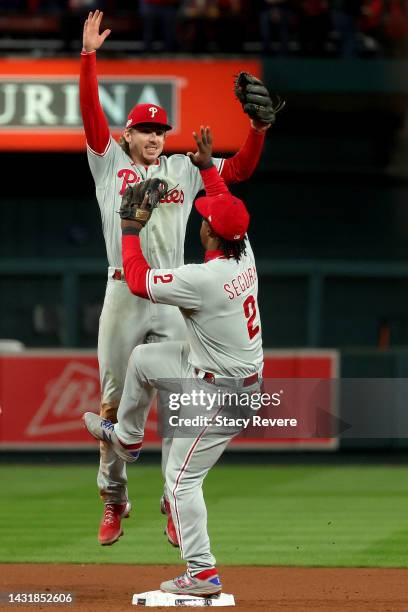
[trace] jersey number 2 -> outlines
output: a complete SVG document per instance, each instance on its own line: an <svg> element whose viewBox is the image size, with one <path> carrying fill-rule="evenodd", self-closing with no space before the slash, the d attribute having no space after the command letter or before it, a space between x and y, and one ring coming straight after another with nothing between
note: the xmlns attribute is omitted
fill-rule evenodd
<svg viewBox="0 0 408 612"><path fill-rule="evenodd" d="M153 280L154 284L156 284L160 281L162 283L168 283L172 282L173 278L173 275L171 274L167 274L163 275L154 275Z"/></svg>
<svg viewBox="0 0 408 612"><path fill-rule="evenodd" d="M259 325L253 326L256 315L256 303L254 297L250 294L246 299L243 304L245 318L248 319L247 324L248 333L250 340L260 331Z"/></svg>

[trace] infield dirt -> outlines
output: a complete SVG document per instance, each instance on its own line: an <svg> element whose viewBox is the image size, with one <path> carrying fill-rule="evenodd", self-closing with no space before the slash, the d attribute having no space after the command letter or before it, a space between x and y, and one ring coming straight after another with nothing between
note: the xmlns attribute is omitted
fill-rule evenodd
<svg viewBox="0 0 408 612"><path fill-rule="evenodd" d="M346 611L371 612L406 612L408 608L408 569L358 569L259 567L230 567L220 567L225 592L235 594L236 609L243 611L298 612L342 612ZM171 578L183 572L183 566L98 565L50 564L1 564L0 569L0 592L69 592L75 595L75 604L54 606L49 604L0 606L3 610L52 610L82 612L121 612L139 609L130 604L134 593L157 589L162 580ZM147 608L162 610L166 608Z"/></svg>

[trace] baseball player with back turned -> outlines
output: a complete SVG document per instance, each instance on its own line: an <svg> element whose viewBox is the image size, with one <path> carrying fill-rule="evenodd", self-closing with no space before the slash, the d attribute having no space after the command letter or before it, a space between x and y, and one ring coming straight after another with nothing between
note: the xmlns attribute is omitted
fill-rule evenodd
<svg viewBox="0 0 408 612"><path fill-rule="evenodd" d="M151 265L157 268L173 268L183 264L186 226L194 198L203 186L199 170L192 162L193 153L168 157L162 155L167 132L171 129L165 109L154 104L138 104L132 108L119 143L113 139L99 99L96 66L96 54L111 30L100 31L102 11L89 12L84 26L80 73L80 103L87 143L88 162L94 179L109 263L107 284L98 337L98 354L101 388L101 415L115 423L129 357L134 347L144 343L184 339L185 326L178 309L166 304L147 302L129 291L123 273L119 210L121 200L127 186L159 176L166 181L170 189L162 199L152 220L140 234L141 248ZM100 493L105 505L98 538L102 545L114 544L122 533L121 518L128 516L131 507L128 497L125 464L103 441L100 446L100 464L97 481ZM227 184L248 179L257 165L263 146L265 133L274 118L273 111L251 119L248 137L240 149L231 159L215 159L214 164ZM267 90L257 80L256 101L271 102ZM172 527L165 490L161 506L168 515L168 530ZM167 460L168 448L164 441L162 448L163 470ZM245 112L251 116L240 97Z"/></svg>
<svg viewBox="0 0 408 612"><path fill-rule="evenodd" d="M122 242L125 276L131 292L151 302L178 306L186 323L188 342L167 342L160 345L146 345L135 348L129 361L124 390L117 414L117 425L91 412L85 413L84 420L89 432L98 439L107 441L124 461L134 461L140 452L146 420L150 404L149 389L166 390L170 381L179 380L182 390L201 390L211 395L223 388L241 397L260 392L263 359L260 318L257 299L258 285L254 256L246 235L249 222L249 215L242 201L231 195L210 157L211 135L206 129L202 141L209 152L207 159L200 157L199 164L207 195L197 199L195 206L203 218L200 237L205 250L205 263L161 270L150 266L143 256L139 235L142 225L124 214L122 222ZM224 424L222 416L229 412L222 401L209 413L204 402L193 413L202 417L211 413L212 422L199 427L183 437L174 432L165 470L165 482L182 558L187 561L187 571L179 577L163 582L159 587L164 591L180 595L214 596L220 593L222 588L207 531L207 514L202 489L203 480L221 455L232 437L242 430L241 423ZM180 407L179 418L192 412ZM141 218L137 210L132 218ZM218 417L222 422L215 426Z"/></svg>

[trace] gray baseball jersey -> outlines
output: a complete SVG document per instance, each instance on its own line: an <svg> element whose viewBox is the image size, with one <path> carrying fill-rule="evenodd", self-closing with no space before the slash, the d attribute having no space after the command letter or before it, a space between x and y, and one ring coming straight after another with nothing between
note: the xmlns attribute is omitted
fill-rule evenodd
<svg viewBox="0 0 408 612"><path fill-rule="evenodd" d="M170 157L160 156L154 165L144 166L134 163L111 136L111 138L103 155L97 154L88 147L88 160L95 183L97 200L101 211L103 231L106 244L109 266L116 268L122 267L120 218L118 214L122 197L127 186L151 178L158 177L167 181L170 191L162 200L149 222L140 235L143 253L153 267L178 267L184 263L184 245L186 226L195 196L203 187L200 173L186 155L175 154ZM222 158L213 161L221 173L224 160Z"/></svg>
<svg viewBox="0 0 408 612"><path fill-rule="evenodd" d="M204 264L186 265L176 269L150 269L147 276L147 289L150 299L154 302L179 306L186 322L188 339L191 349L189 361L195 367L204 371L228 377L245 377L259 371L263 362L261 326L257 301L258 281L253 253L248 240L246 255L242 255L239 262L232 258L228 259L220 255Z"/></svg>

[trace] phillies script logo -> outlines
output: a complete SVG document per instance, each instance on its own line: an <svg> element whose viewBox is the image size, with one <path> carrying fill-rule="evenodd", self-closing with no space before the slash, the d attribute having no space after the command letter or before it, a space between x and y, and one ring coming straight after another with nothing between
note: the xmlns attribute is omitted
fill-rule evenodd
<svg viewBox="0 0 408 612"><path fill-rule="evenodd" d="M39 75L4 76L0 76L0 127L25 129L46 128L70 130L74 132L83 131L79 102L78 82L76 77L54 77ZM129 111L135 104L143 103L152 104L153 113L158 111L153 105L163 107L167 110L169 121L175 128L172 133L177 132L178 124L179 90L183 82L178 77L168 77L140 76L130 77L126 76L120 77L100 76L99 97L110 126L113 130L123 130L126 124Z"/></svg>
<svg viewBox="0 0 408 612"><path fill-rule="evenodd" d="M130 169L122 169L117 172L118 177L123 179L119 195L123 196L127 187L131 185L139 182L143 179L134 171ZM167 204L174 203L183 204L184 200L184 193L182 189L173 188L159 201L163 204Z"/></svg>
<svg viewBox="0 0 408 612"><path fill-rule="evenodd" d="M184 200L184 193L182 189L180 190L176 188L175 188L171 190L159 201L164 204L174 203L183 204Z"/></svg>
<svg viewBox="0 0 408 612"><path fill-rule="evenodd" d="M44 400L25 431L28 437L33 437L51 434L58 434L83 428L81 417L85 411L93 411L99 414L100 396L99 369L72 360L65 367L57 379L49 381L46 387Z"/></svg>
<svg viewBox="0 0 408 612"><path fill-rule="evenodd" d="M118 177L123 179L120 191L118 195L123 196L127 187L139 182L143 179L134 171L130 169L122 169L117 172Z"/></svg>

